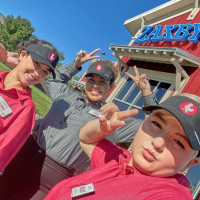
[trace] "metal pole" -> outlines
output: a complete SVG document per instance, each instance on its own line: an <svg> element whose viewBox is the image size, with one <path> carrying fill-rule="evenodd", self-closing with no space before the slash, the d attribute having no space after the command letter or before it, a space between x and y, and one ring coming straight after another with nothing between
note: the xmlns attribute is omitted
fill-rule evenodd
<svg viewBox="0 0 200 200"><path fill-rule="evenodd" d="M192 194L194 200L195 200L198 195L200 191L200 180L199 180Z"/></svg>

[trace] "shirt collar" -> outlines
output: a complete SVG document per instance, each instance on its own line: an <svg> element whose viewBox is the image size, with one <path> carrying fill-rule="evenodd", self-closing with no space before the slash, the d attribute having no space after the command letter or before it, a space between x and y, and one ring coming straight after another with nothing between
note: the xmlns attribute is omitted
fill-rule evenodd
<svg viewBox="0 0 200 200"><path fill-rule="evenodd" d="M32 91L31 88L27 87L27 89L21 89L21 90L14 88L7 90L4 91L9 91L9 93L14 93L18 95L19 100L23 100L29 98L31 98L32 94L31 96ZM8 71L3 71L5 72L1 72L0 75L0 89L5 90L3 89L4 87L4 81L3 81L5 76L10 72Z"/></svg>
<svg viewBox="0 0 200 200"><path fill-rule="evenodd" d="M91 105L89 106L94 107L100 108L107 103L103 102L99 101L99 102L92 103L92 102L87 103L87 105Z"/></svg>

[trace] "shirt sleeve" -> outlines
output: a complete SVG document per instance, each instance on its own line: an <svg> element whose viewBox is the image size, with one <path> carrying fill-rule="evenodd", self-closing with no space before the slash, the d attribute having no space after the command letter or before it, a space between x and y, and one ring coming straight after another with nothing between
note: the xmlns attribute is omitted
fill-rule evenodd
<svg viewBox="0 0 200 200"><path fill-rule="evenodd" d="M100 167L111 161L115 161L117 162L119 161L119 157L120 155L124 155L127 159L127 157L131 157L131 154L127 151L121 148L115 144L110 141L106 139L104 139L98 143L95 147L92 153L91 160L91 169L93 169L99 167Z"/></svg>
<svg viewBox="0 0 200 200"><path fill-rule="evenodd" d="M79 72L81 71L82 67L81 67L78 69L75 68L73 64L73 62L70 63L70 64L56 68L56 79L52 79L54 78L51 76L46 81L49 92L52 99L54 99L58 96L62 94L67 93L68 88L68 84L67 84L72 78L75 75Z"/></svg>
<svg viewBox="0 0 200 200"><path fill-rule="evenodd" d="M143 122L143 120L131 117L124 119L125 123L126 123L125 126L119 128L115 130L115 132L108 136L107 135L107 139L108 139L115 143L128 142L132 142L138 130Z"/></svg>
<svg viewBox="0 0 200 200"><path fill-rule="evenodd" d="M144 106L151 105L157 105L158 103L158 102L154 94L153 93L151 94L146 96L142 96L142 101L143 99Z"/></svg>
<svg viewBox="0 0 200 200"><path fill-rule="evenodd" d="M0 135L0 147L1 145L0 152L0 171L3 172L4 170L21 148L29 136L34 125L35 121L35 107L33 106L26 106L20 113L16 118L14 122L6 131Z"/></svg>

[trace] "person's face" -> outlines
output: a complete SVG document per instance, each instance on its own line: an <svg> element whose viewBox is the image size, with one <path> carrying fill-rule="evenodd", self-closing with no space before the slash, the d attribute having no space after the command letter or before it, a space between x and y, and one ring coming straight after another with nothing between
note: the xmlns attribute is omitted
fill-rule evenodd
<svg viewBox="0 0 200 200"><path fill-rule="evenodd" d="M41 82L45 79L50 72L50 67L49 67L46 65L32 60L31 56L26 54L26 52L22 52L20 56L20 61L18 65L17 66L17 76L22 85L25 87L29 85L33 85Z"/></svg>
<svg viewBox="0 0 200 200"><path fill-rule="evenodd" d="M109 92L111 88L110 81L107 81L105 80L100 76L96 74L89 74L86 78L86 84L85 88L86 96L86 101L88 102L92 102L105 101L105 99Z"/></svg>
<svg viewBox="0 0 200 200"><path fill-rule="evenodd" d="M130 161L130 165L132 165L138 169L142 173L150 176L167 177L171 176L176 174L187 166L193 158L195 152L190 146L184 131L182 127L178 121L172 116L164 116L158 115L153 112L144 122L140 128L134 139L132 148L133 152L132 160Z"/></svg>

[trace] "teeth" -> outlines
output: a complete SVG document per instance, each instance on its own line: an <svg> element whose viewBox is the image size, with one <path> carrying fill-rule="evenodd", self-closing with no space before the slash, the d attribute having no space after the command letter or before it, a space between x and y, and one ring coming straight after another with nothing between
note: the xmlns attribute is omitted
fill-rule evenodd
<svg viewBox="0 0 200 200"><path fill-rule="evenodd" d="M29 74L28 73L29 78L33 81L36 80Z"/></svg>

